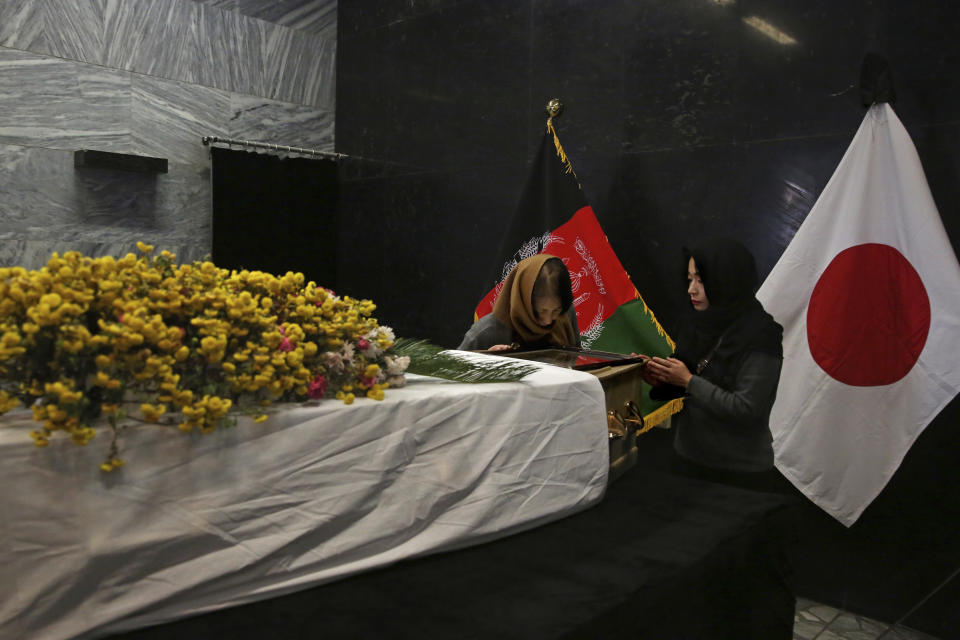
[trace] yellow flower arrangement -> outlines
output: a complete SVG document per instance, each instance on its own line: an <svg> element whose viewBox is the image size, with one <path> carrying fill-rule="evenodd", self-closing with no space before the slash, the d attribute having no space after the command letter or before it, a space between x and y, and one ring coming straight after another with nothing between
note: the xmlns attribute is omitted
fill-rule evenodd
<svg viewBox="0 0 960 640"><path fill-rule="evenodd" d="M108 472L121 466L117 437L124 427L140 422L167 424L181 431L207 433L231 423L237 412L252 415L258 423L266 419L265 408L274 403L335 397L350 405L358 395L381 401L388 386L402 386L408 359L391 354L395 338L389 327L378 326L372 301L340 297L293 272L278 276L257 271L228 271L207 261L176 265L175 254L138 242L139 255L91 258L76 252L54 253L45 267L31 271L21 268L0 268L0 415L23 404L43 426L30 434L37 446L47 446L53 433L63 431L82 446L95 437L95 426L106 422L113 435L102 469Z"/></svg>

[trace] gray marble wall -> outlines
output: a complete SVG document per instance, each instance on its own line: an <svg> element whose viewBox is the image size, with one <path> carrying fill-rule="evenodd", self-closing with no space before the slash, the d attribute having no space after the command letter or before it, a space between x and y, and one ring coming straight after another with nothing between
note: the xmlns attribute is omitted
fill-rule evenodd
<svg viewBox="0 0 960 640"><path fill-rule="evenodd" d="M200 140L204 134L331 150L334 146L335 76L337 0L0 0L0 266L40 267L53 251L79 250L91 255L124 254L140 239L177 253L182 261L204 257L211 250L210 156ZM169 173L153 175L73 167L73 151L93 149L168 158Z"/></svg>

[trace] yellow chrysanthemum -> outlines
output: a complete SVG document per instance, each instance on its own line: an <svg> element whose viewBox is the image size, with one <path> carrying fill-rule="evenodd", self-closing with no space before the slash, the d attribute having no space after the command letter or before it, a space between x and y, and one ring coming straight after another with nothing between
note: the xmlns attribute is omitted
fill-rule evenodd
<svg viewBox="0 0 960 640"><path fill-rule="evenodd" d="M305 398L321 375L325 390L350 405L361 392L371 399L383 399L387 384L375 383L385 365L370 354L383 352L392 345L392 332L379 331L372 301L339 297L294 272L277 275L254 271L229 272L208 261L175 265L174 254L138 241L137 252L120 257L88 258L75 251L52 255L46 266L33 272L19 267L0 267L0 381L15 384L18 393L0 392L0 413L15 406L26 393L38 400L30 406L35 420L44 426L33 437L38 446L46 446L53 431L63 431L77 444L87 444L95 435L94 427L83 423L93 401L99 402L100 415L110 419L113 429L126 414L119 401L129 394L138 398L140 412L147 421L158 421L168 410L182 416L179 429L207 433L217 428L236 405L259 406ZM379 348L358 354L357 343L362 337ZM113 450L103 467L113 470L122 463ZM35 350L44 347L43 363L35 360ZM254 421L266 420L266 412L256 412ZM2 377L17 371L17 380Z"/></svg>
<svg viewBox="0 0 960 640"><path fill-rule="evenodd" d="M5 391L0 391L0 414L3 414L20 405L19 399L14 396L9 394Z"/></svg>
<svg viewBox="0 0 960 640"><path fill-rule="evenodd" d="M166 406L162 404L155 405L148 403L144 403L140 405L141 414L142 413L145 420L149 422L157 422L166 411Z"/></svg>

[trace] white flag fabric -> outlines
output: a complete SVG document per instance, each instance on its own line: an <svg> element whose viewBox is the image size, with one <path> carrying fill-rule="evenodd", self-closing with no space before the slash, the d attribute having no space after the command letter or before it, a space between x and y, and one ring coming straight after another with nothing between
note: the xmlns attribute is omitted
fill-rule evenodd
<svg viewBox="0 0 960 640"><path fill-rule="evenodd" d="M830 181L756 296L784 328L784 361L776 401L770 417L777 468L810 499L845 525L850 527L890 480L915 439L960 389L960 269L928 187L915 147L904 127L889 104L872 105Z"/></svg>

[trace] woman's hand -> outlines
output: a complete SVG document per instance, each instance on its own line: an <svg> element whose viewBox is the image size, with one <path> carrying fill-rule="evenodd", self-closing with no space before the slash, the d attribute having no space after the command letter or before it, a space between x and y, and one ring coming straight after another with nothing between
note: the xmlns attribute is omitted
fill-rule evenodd
<svg viewBox="0 0 960 640"><path fill-rule="evenodd" d="M502 351L512 349L512 345L499 344L488 347L488 351Z"/></svg>
<svg viewBox="0 0 960 640"><path fill-rule="evenodd" d="M650 361L648 361L642 366L641 371L641 376L644 382L648 383L647 384L655 387L661 384L659 378L655 377L652 371L649 367Z"/></svg>
<svg viewBox="0 0 960 640"><path fill-rule="evenodd" d="M642 365L640 371L643 381L652 386L659 386L660 380L654 376L652 371L648 366L651 360L649 357ZM632 352L631 357L647 357Z"/></svg>
<svg viewBox="0 0 960 640"><path fill-rule="evenodd" d="M654 386L661 384L669 384L686 388L692 376L686 365L681 360L674 358L666 358L654 357L646 363L643 369L643 379Z"/></svg>

